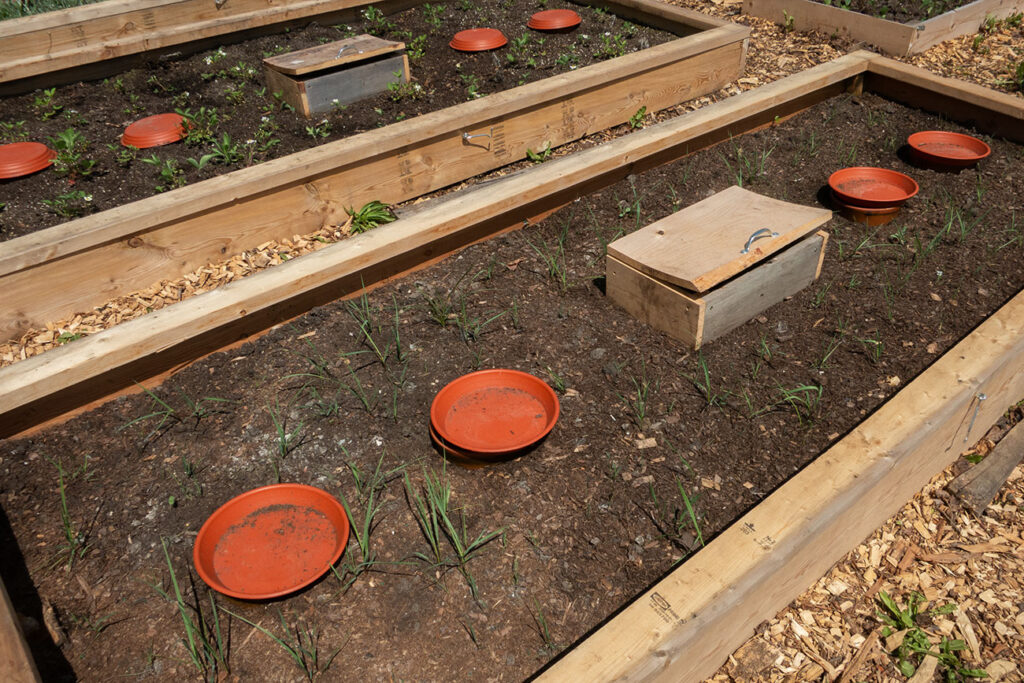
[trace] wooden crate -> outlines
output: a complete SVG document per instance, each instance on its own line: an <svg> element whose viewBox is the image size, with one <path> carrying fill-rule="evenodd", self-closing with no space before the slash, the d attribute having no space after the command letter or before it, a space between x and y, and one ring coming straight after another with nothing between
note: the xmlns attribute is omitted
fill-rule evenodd
<svg viewBox="0 0 1024 683"><path fill-rule="evenodd" d="M814 230L831 219L832 211L779 201L734 186L617 240L608 246L606 285L608 297L635 317L697 349L756 316L761 311L808 286L820 274L828 233Z"/></svg>
<svg viewBox="0 0 1024 683"><path fill-rule="evenodd" d="M272 93L280 92L283 99L307 118L385 91L391 83L410 81L409 65L404 43L385 40L366 34L268 58L263 61L266 84Z"/></svg>

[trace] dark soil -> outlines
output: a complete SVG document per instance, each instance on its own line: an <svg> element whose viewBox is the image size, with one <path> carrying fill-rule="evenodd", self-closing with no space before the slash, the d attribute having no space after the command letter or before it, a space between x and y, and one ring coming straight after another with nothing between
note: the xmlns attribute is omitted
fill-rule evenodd
<svg viewBox="0 0 1024 683"><path fill-rule="evenodd" d="M814 0L824 4L900 23L907 23L913 21L922 21L954 10L975 0L818 0Z"/></svg>
<svg viewBox="0 0 1024 683"><path fill-rule="evenodd" d="M874 96L842 96L768 129L726 143L578 200L539 225L491 240L356 301L327 305L254 341L188 367L151 392L121 398L44 432L0 445L0 498L10 526L0 567L19 610L41 620L33 589L54 609L67 641L39 656L47 681L71 670L83 681L124 677L180 679L197 672L182 645L183 632L161 543L165 541L186 601L211 613L209 592L191 570L192 541L203 522L221 503L250 488L282 480L311 484L347 498L358 526L368 505L371 473L380 466L379 509L368 542L379 563L345 587L333 574L298 595L268 604L244 604L216 596L217 603L284 638L316 630L322 669L335 651L327 677L348 680L516 680L529 676L840 438L1024 286L1023 148L984 136L994 153L977 168L951 174L913 168L900 156L906 135L921 129L966 129ZM745 187L781 199L816 205L828 174L847 165L881 165L910 173L922 187L894 223L876 229L835 217L821 280L695 354L610 305L602 290L605 243L742 180ZM427 434L429 405L439 388L465 372L506 366L534 373L561 390L561 418L546 442L517 460L478 470L444 467ZM441 567L417 558L432 553L413 515L409 492L421 493L425 471L451 479L452 507L465 517L469 537L501 530L459 573L445 541ZM251 626L221 610L221 627L230 631L230 668L241 680L296 680L302 673L284 650ZM352 540L339 571L346 583L362 556ZM63 470L70 534L63 531L57 462ZM68 536L86 548L69 570ZM877 627L852 614L854 633ZM39 624L29 636L37 644L50 642Z"/></svg>
<svg viewBox="0 0 1024 683"><path fill-rule="evenodd" d="M56 89L50 102L43 91L0 100L0 143L28 140L43 142L72 127L89 143L82 157L97 162L89 177L61 176L52 168L18 180L0 181L0 240L8 239L179 186L490 94L678 38L673 34L628 22L605 12L557 0L542 5L548 8L574 7L583 18L580 27L567 33L531 31L524 24L540 7L536 0L460 1L413 8L391 16L349 25L323 26L313 24L302 30L259 38L177 61L159 62L101 82L79 83ZM367 32L405 42L411 58L412 85L346 106L310 121L291 111L266 90L261 66L263 58ZM214 109L219 122L212 126L213 140L193 144L179 143L132 153L118 143L125 126L146 115L187 109L196 114ZM457 31L480 26L498 27L510 39L507 47L484 53L460 53L447 45ZM226 134L237 150L237 160L229 161L231 155L212 159L200 170L188 161L211 153Z"/></svg>

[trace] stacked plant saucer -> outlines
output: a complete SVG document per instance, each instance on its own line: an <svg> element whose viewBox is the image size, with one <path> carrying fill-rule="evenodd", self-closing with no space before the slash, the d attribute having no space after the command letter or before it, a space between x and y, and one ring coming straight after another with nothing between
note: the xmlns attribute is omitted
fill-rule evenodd
<svg viewBox="0 0 1024 683"><path fill-rule="evenodd" d="M559 416L559 404L554 391L543 380L524 372L507 369L495 369L475 372L457 378L439 391L432 404L430 414L430 435L449 461L468 467L477 467L518 457L537 444L551 431Z"/></svg>

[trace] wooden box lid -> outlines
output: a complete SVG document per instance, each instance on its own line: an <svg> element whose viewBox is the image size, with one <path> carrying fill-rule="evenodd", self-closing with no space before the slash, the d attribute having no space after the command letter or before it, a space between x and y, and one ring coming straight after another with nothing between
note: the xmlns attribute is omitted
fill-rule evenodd
<svg viewBox="0 0 1024 683"><path fill-rule="evenodd" d="M313 71L317 71L405 49L405 43L385 40L368 34L353 37L264 59L263 61L266 66L286 75L300 75Z"/></svg>
<svg viewBox="0 0 1024 683"><path fill-rule="evenodd" d="M832 212L826 209L799 205L770 198L733 186L607 245L609 255L654 278L700 293L705 292L812 232L831 218ZM757 231L764 231L748 247L748 241Z"/></svg>

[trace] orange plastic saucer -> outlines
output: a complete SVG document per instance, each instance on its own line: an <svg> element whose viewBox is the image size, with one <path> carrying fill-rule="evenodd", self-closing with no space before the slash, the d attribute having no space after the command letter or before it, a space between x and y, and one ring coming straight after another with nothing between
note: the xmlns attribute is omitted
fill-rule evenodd
<svg viewBox="0 0 1024 683"><path fill-rule="evenodd" d="M252 489L230 500L217 509L201 527L194 545L193 560L200 577L213 589L231 597L248 600L264 600L288 595L316 581L340 558L349 537L349 522L341 504L327 492L315 487L298 484L278 484Z"/></svg>
<svg viewBox="0 0 1024 683"><path fill-rule="evenodd" d="M555 393L543 380L524 372L506 369L476 371L458 378L439 390L431 406L431 424L442 439L460 449L479 454L495 454L521 450L538 442L550 432L558 418L560 407Z"/></svg>
<svg viewBox="0 0 1024 683"><path fill-rule="evenodd" d="M528 27L535 30L550 31L562 30L578 26L581 22L581 18L579 14L574 11L566 9L553 9L538 12L532 15L527 24Z"/></svg>
<svg viewBox="0 0 1024 683"><path fill-rule="evenodd" d="M184 120L182 116L176 113L164 113L143 118L127 126L121 138L122 146L133 146L140 149L164 145L181 140L184 135Z"/></svg>
<svg viewBox="0 0 1024 683"><path fill-rule="evenodd" d="M920 131L909 136L907 141L914 159L929 166L945 169L962 169L973 165L991 154L991 148L980 139L959 133L943 131Z"/></svg>
<svg viewBox="0 0 1024 683"><path fill-rule="evenodd" d="M904 174L888 169L872 167L851 167L836 171L829 177L828 184L839 201L847 205L866 208L882 208L899 206L918 193L919 187L915 180Z"/></svg>
<svg viewBox="0 0 1024 683"><path fill-rule="evenodd" d="M454 49L466 52L486 51L500 47L507 43L507 38L500 30L491 28L475 28L461 31L455 34L449 45Z"/></svg>
<svg viewBox="0 0 1024 683"><path fill-rule="evenodd" d="M8 144L0 145L0 179L11 179L31 174L52 165L57 153L45 145L37 142L17 142Z"/></svg>

